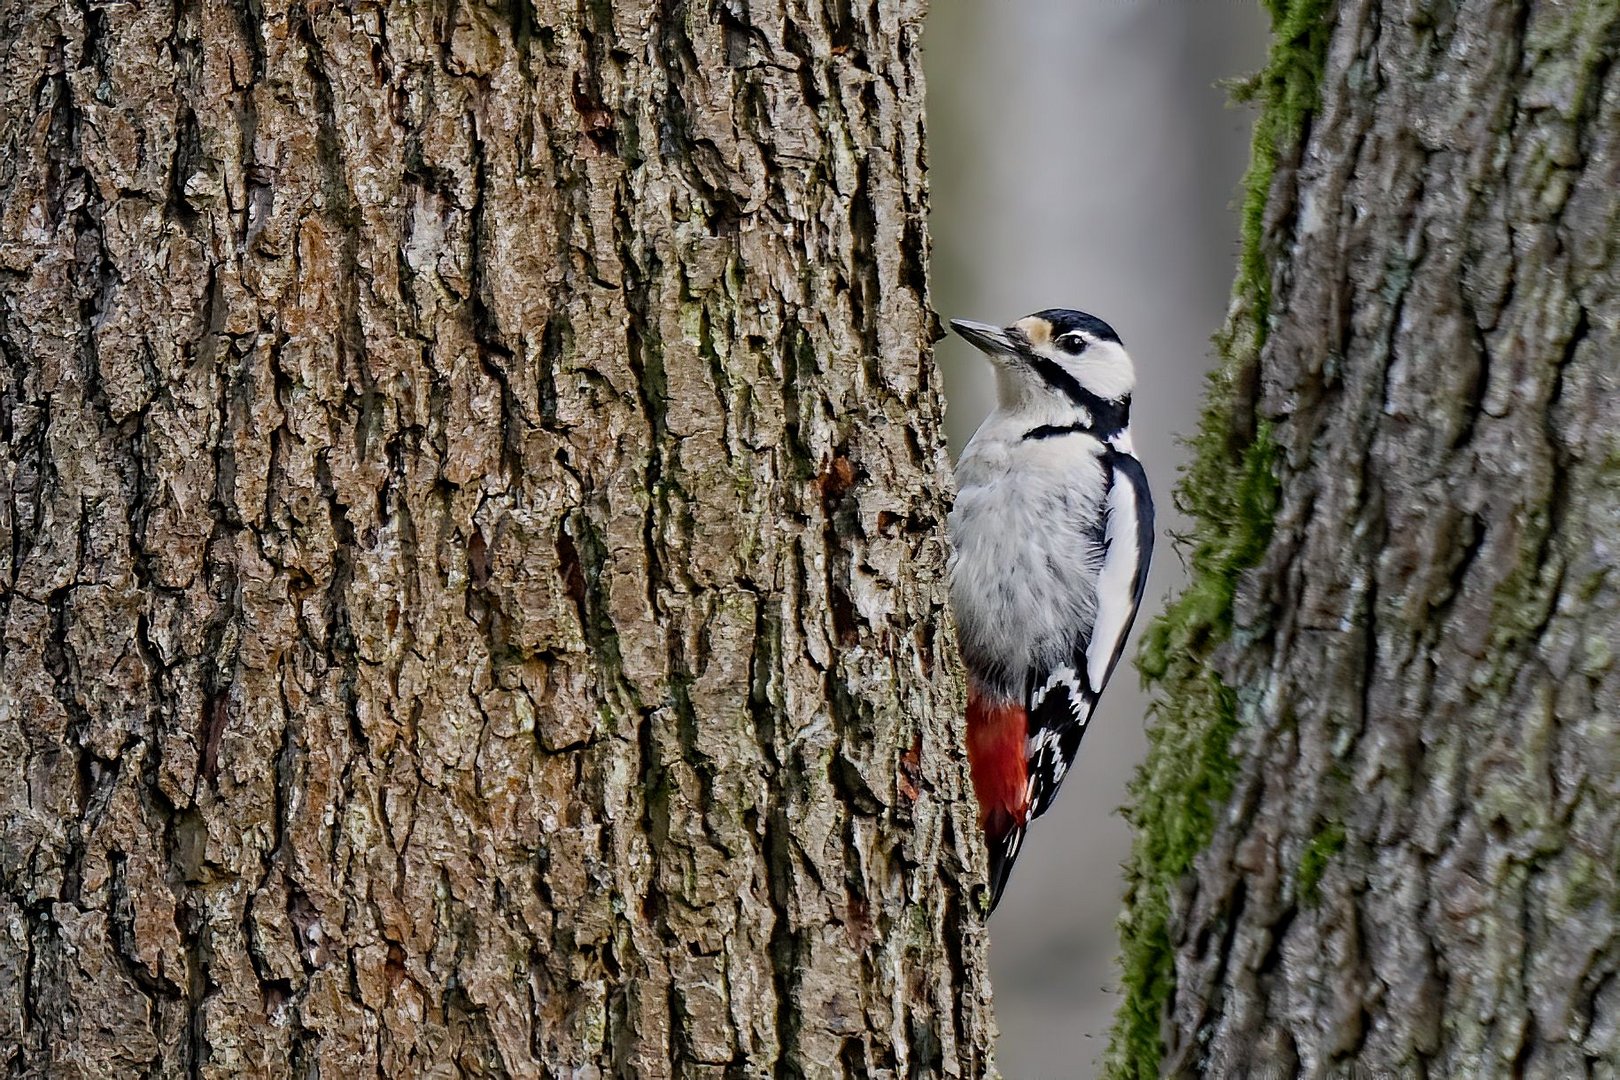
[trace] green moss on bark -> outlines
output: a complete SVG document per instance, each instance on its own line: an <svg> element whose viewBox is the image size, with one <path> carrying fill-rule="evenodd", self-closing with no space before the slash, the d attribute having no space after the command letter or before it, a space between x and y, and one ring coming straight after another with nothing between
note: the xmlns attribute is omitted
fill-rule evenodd
<svg viewBox="0 0 1620 1080"><path fill-rule="evenodd" d="M1241 218L1241 251L1235 293L1253 302L1253 317L1262 335L1269 323L1271 296L1269 259L1264 240L1266 211L1272 179L1280 155L1296 147L1304 133L1306 121L1319 103L1321 71L1332 21L1332 0L1265 0L1274 29L1267 67L1234 94L1238 101L1259 103L1249 167L1243 182L1244 195Z"/></svg>
<svg viewBox="0 0 1620 1080"><path fill-rule="evenodd" d="M1195 525L1184 543L1190 563L1190 583L1146 632L1137 663L1147 683L1157 688L1146 759L1132 785L1128 817L1135 831L1121 931L1122 1002L1111 1038L1107 1067L1110 1076L1144 1079L1160 1075L1162 1019L1174 985L1170 892L1214 833L1215 816L1228 798L1236 766L1231 742L1239 727L1237 693L1212 669L1212 656L1233 634L1233 601L1241 574L1259 562L1269 542L1278 492L1270 427L1252 422L1249 394L1271 319L1271 267L1265 215L1277 162L1297 148L1317 101L1332 13L1329 0L1267 0L1273 23L1273 41L1267 65L1237 96L1260 104L1242 208L1242 246L1231 315L1214 343L1221 362L1209 383L1199 430L1189 441L1191 456L1174 493L1178 507Z"/></svg>
<svg viewBox="0 0 1620 1080"><path fill-rule="evenodd" d="M1301 857L1296 876L1297 892L1301 904L1307 907L1314 907L1320 898L1318 891L1322 876L1331 860L1344 848L1347 837L1346 831L1342 824L1334 823L1327 826L1308 843Z"/></svg>

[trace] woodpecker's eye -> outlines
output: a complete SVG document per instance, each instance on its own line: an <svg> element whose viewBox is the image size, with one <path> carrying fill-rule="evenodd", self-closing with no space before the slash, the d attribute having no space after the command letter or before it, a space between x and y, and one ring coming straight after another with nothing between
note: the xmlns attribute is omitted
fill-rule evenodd
<svg viewBox="0 0 1620 1080"><path fill-rule="evenodd" d="M1055 343L1065 351L1073 355L1078 355L1084 352L1088 343L1084 336L1079 331L1071 331L1056 338Z"/></svg>

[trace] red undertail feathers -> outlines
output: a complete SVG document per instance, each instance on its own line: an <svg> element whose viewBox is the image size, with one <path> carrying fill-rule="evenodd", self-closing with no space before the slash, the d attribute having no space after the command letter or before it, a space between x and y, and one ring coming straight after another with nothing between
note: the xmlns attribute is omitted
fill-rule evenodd
<svg viewBox="0 0 1620 1080"><path fill-rule="evenodd" d="M1027 713L1020 703L990 700L973 688L969 694L967 718L967 745L972 779L980 808L980 816L990 860L991 911L999 901L1022 842L1029 819L1029 791L1026 755L1027 735Z"/></svg>

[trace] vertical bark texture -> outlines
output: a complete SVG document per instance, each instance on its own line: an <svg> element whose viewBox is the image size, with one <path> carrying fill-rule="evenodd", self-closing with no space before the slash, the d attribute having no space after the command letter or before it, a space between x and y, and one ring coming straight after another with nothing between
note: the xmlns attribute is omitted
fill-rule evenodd
<svg viewBox="0 0 1620 1080"><path fill-rule="evenodd" d="M1620 1066L1620 548L1620 68L1620 5L1611 0L1418 2L1277 0L1278 48L1263 80L1254 213L1223 374L1183 497L1201 519L1193 586L1152 636L1145 665L1164 693L1154 754L1137 785L1139 842L1126 936L1132 1015L1122 1016L1114 1065L1121 1074L1331 1076L1365 1068L1405 1077L1614 1077Z"/></svg>
<svg viewBox="0 0 1620 1080"><path fill-rule="evenodd" d="M945 476L926 284L919 1L303 3L188 1L165 4L18 2L0 12L0 748L0 1055L20 1075L980 1076L991 1034L980 921L962 897L981 874L955 733L958 703L942 581Z"/></svg>

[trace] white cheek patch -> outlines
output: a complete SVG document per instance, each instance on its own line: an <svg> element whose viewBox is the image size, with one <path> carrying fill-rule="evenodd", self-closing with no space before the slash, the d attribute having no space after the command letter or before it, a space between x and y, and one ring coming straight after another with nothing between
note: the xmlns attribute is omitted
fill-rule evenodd
<svg viewBox="0 0 1620 1080"><path fill-rule="evenodd" d="M1083 387L1106 400L1120 400L1133 391L1135 384L1133 364L1124 349L1111 343L1100 343L1093 346L1079 357L1070 361L1069 368Z"/></svg>
<svg viewBox="0 0 1620 1080"><path fill-rule="evenodd" d="M1092 340L1087 349L1077 357L1052 342L1035 342L1031 339L1037 354L1051 361L1076 380L1083 389L1107 401L1118 401L1134 391L1135 384L1134 366L1127 352L1119 345L1112 342Z"/></svg>

